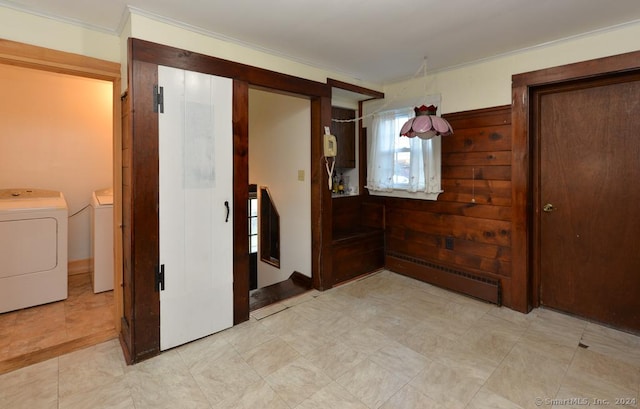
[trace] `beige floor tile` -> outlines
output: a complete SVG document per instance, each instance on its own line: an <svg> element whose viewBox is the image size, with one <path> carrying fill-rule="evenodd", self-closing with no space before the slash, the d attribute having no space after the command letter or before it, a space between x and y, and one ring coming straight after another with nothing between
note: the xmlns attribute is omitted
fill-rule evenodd
<svg viewBox="0 0 640 409"><path fill-rule="evenodd" d="M59 409L135 409L133 399L127 381L123 375L117 381L105 384L86 391L72 394L64 396L60 396L59 403Z"/></svg>
<svg viewBox="0 0 640 409"><path fill-rule="evenodd" d="M226 401L230 401L247 393L256 383L263 379L233 350L233 354L226 354L216 360L204 360L194 364L190 370L191 374L211 405L213 406L221 404Z"/></svg>
<svg viewBox="0 0 640 409"><path fill-rule="evenodd" d="M396 409L400 408L405 409L446 409L446 406L444 406L423 394L411 385L406 385L386 402L380 409Z"/></svg>
<svg viewBox="0 0 640 409"><path fill-rule="evenodd" d="M461 358L466 357L489 368L490 372L501 362L521 338L523 334L524 330L513 326L508 322L501 319L489 315L485 315L472 327L468 331L465 335L457 339L439 351L438 359L442 357L455 358L458 354Z"/></svg>
<svg viewBox="0 0 640 409"><path fill-rule="evenodd" d="M348 313L349 317L361 324L368 325L379 319L379 317L384 316L389 314L390 304L382 300L370 297L357 300L357 308L350 309Z"/></svg>
<svg viewBox="0 0 640 409"><path fill-rule="evenodd" d="M314 322L321 322L325 320L329 319L334 316L335 312L325 308L322 302L317 302L314 298L305 302L302 302L290 307L293 311L307 319Z"/></svg>
<svg viewBox="0 0 640 409"><path fill-rule="evenodd" d="M306 355L324 346L333 342L332 337L326 335L320 326L305 325L303 326L297 327L281 334L280 338L300 354Z"/></svg>
<svg viewBox="0 0 640 409"><path fill-rule="evenodd" d="M319 303L326 309L333 311L337 314L350 316L361 310L366 303L366 299L351 296L347 292L343 291L341 286L333 289L319 294L316 300Z"/></svg>
<svg viewBox="0 0 640 409"><path fill-rule="evenodd" d="M636 394L604 383L574 379L568 379L563 384L552 402L544 402L546 406L552 406L555 408L583 408L588 406L597 407L615 407L633 409L637 409L639 406L636 398Z"/></svg>
<svg viewBox="0 0 640 409"><path fill-rule="evenodd" d="M467 406L466 409L522 409L522 407L513 402L510 401L501 396L494 393L482 387Z"/></svg>
<svg viewBox="0 0 640 409"><path fill-rule="evenodd" d="M261 344L250 350L241 354L247 363L259 374L264 377L291 363L300 357L299 353L280 338L276 338Z"/></svg>
<svg viewBox="0 0 640 409"><path fill-rule="evenodd" d="M399 334L406 332L422 323L421 317L412 309L397 305L389 305L385 311L376 318L368 321L365 325L391 338L395 338Z"/></svg>
<svg viewBox="0 0 640 409"><path fill-rule="evenodd" d="M309 398L304 401L294 409L367 409L367 406L341 386L334 382L333 382L316 392Z"/></svg>
<svg viewBox="0 0 640 409"><path fill-rule="evenodd" d="M392 342L370 355L369 360L394 373L404 375L411 379L423 370L430 362L426 357L401 344L396 342Z"/></svg>
<svg viewBox="0 0 640 409"><path fill-rule="evenodd" d="M581 339L582 344L587 345L591 351L595 351L605 355L613 357L633 365L640 368L640 337L627 333L596 324L588 323Z"/></svg>
<svg viewBox="0 0 640 409"><path fill-rule="evenodd" d="M257 408L266 409L291 409L273 390L265 381L261 380L251 386L244 394L235 396L234 398L224 401L217 405L211 406L216 409L253 409Z"/></svg>
<svg viewBox="0 0 640 409"><path fill-rule="evenodd" d="M431 360L436 359L440 354L442 349L446 348L459 338L431 326L430 324L423 323L403 333L398 333L393 337L396 341L408 347ZM443 335L443 332L448 335Z"/></svg>
<svg viewBox="0 0 640 409"><path fill-rule="evenodd" d="M452 301L452 295L444 296L443 294L431 292L424 288L415 288L404 294L408 295L400 301L399 305L410 311L419 311L424 309L434 311L439 311L433 308L442 308Z"/></svg>
<svg viewBox="0 0 640 409"><path fill-rule="evenodd" d="M339 288L332 291L318 293L314 300L314 301L318 306L324 309L340 315L347 315L353 309L357 308L360 299L348 295L343 292L339 292Z"/></svg>
<svg viewBox="0 0 640 409"><path fill-rule="evenodd" d="M382 276L377 276L380 277L377 284L371 287L368 296L372 298L381 300L390 304L396 304L401 302L406 299L407 294L412 289L405 283L395 282L394 280L386 279Z"/></svg>
<svg viewBox="0 0 640 409"><path fill-rule="evenodd" d="M188 368L191 369L196 365L209 364L213 364L220 359L238 356L238 354L232 346L219 334L215 334L184 345L176 350Z"/></svg>
<svg viewBox="0 0 640 409"><path fill-rule="evenodd" d="M432 320L440 324L440 327L457 336L462 336L479 320L486 314L491 307L486 304L480 304L483 306L452 301L446 305L442 313L433 317Z"/></svg>
<svg viewBox="0 0 640 409"><path fill-rule="evenodd" d="M136 409L172 409L176 408L209 409L210 405L199 386L176 350L171 350L149 360L140 363L126 370L126 377Z"/></svg>
<svg viewBox="0 0 640 409"><path fill-rule="evenodd" d="M336 314L330 319L313 326L323 335L321 336L327 337L333 340L338 340L342 339L344 335L348 333L361 324L348 315Z"/></svg>
<svg viewBox="0 0 640 409"><path fill-rule="evenodd" d="M451 343L444 348L442 348L433 361L459 372L463 372L470 376L481 380L485 382L498 366L500 362L484 354L485 345L476 346L475 344L469 344L469 339L462 338Z"/></svg>
<svg viewBox="0 0 640 409"><path fill-rule="evenodd" d="M363 299L368 297L372 291L371 286L364 283L374 277L373 275L365 278L342 285L334 289L341 294L349 296L358 299Z"/></svg>
<svg viewBox="0 0 640 409"><path fill-rule="evenodd" d="M638 386L640 383L640 368L632 364L621 361L615 358L586 349L580 348L577 351L566 375L563 384L570 384L574 386L592 387L601 390L617 391L626 397L632 396L638 394ZM608 397L613 397L617 395L612 394Z"/></svg>
<svg viewBox="0 0 640 409"><path fill-rule="evenodd" d="M120 346L117 341L113 340L81 350L76 353L64 355L59 358L59 396L62 398L70 395L92 391L104 386L123 381L125 374L125 363L122 357Z"/></svg>
<svg viewBox="0 0 640 409"><path fill-rule="evenodd" d="M363 353L370 354L375 352L392 342L392 339L373 329L361 325L352 329L351 331L344 334L340 341L355 350Z"/></svg>
<svg viewBox="0 0 640 409"><path fill-rule="evenodd" d="M313 325L309 320L295 312L292 308L288 308L275 314L270 315L260 320L260 324L275 334L280 334L288 332L301 327L307 328Z"/></svg>
<svg viewBox="0 0 640 409"><path fill-rule="evenodd" d="M548 347L548 352L552 354L558 352L558 346L567 346L572 349L577 346L581 339L586 327L586 321L553 311L544 309L539 309L536 317L531 323L523 337L524 342L539 344L537 348L542 349Z"/></svg>
<svg viewBox="0 0 640 409"><path fill-rule="evenodd" d="M367 359L350 370L335 381L365 404L368 408L374 409L378 408L383 404L404 386L406 385L410 378L390 371Z"/></svg>
<svg viewBox="0 0 640 409"><path fill-rule="evenodd" d="M541 353L519 343L511 351L487 381L486 385L489 390L525 408L537 408L535 398L552 398L556 395L569 364L558 360Z"/></svg>
<svg viewBox="0 0 640 409"><path fill-rule="evenodd" d="M333 341L303 356L329 376L333 380L337 379L349 370L364 361L369 355L355 350L338 341Z"/></svg>
<svg viewBox="0 0 640 409"><path fill-rule="evenodd" d="M333 381L320 369L304 358L299 358L264 378L274 391L292 408L308 398L322 388Z"/></svg>
<svg viewBox="0 0 640 409"><path fill-rule="evenodd" d="M586 322L569 316L548 310L539 310L536 317L531 323L528 329L523 334L521 343L527 346L541 354L551 357L556 360L569 364L582 337L586 326Z"/></svg>
<svg viewBox="0 0 640 409"><path fill-rule="evenodd" d="M15 408L24 409L43 408L47 409L52 408L57 408L58 402L58 359L56 358L14 371L6 374L0 375L0 400L3 408Z"/></svg>
<svg viewBox="0 0 640 409"><path fill-rule="evenodd" d="M487 314L507 321L521 329L526 330L532 321L537 317L538 309L535 309L526 314L516 311L503 306L499 307L491 308L487 313Z"/></svg>
<svg viewBox="0 0 640 409"><path fill-rule="evenodd" d="M640 338L546 309L537 309L526 315L480 302L383 270L372 276L293 302L280 312L278 307L243 324L177 348L133 366L125 366L119 342L114 340L0 376L0 408L59 409L92 408L137 409L189 408L346 409L382 408L525 409L543 407L582 407L574 398L601 399L611 407L638 408L640 385ZM78 279L69 293L73 301L63 308L56 304L0 315L0 357L13 345L24 348L47 342L45 334L55 333L53 322L60 322L66 333L87 330L104 316L91 310L104 302L113 303L112 291L92 300L86 292L87 279ZM31 333L29 341L5 340L15 333ZM616 405L615 398L629 398L629 405ZM19 324L18 313L25 319Z"/></svg>
<svg viewBox="0 0 640 409"><path fill-rule="evenodd" d="M448 408L455 409L461 409L465 407L485 382L485 378L480 377L473 373L462 367L454 367L445 365L439 362L431 362L426 368L411 381L410 385L434 401Z"/></svg>
<svg viewBox="0 0 640 409"><path fill-rule="evenodd" d="M272 331L260 321L252 320L248 321L223 331L220 335L223 339L232 345L240 353L245 352L263 343L276 338L276 334Z"/></svg>
<svg viewBox="0 0 640 409"><path fill-rule="evenodd" d="M288 306L281 302L279 303L275 303L253 311L250 314L250 316L257 320L260 320L277 313L282 311L288 308Z"/></svg>

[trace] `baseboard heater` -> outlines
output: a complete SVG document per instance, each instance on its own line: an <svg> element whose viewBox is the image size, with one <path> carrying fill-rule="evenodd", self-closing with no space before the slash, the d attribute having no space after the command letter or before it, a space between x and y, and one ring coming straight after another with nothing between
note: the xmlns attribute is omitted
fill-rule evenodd
<svg viewBox="0 0 640 409"><path fill-rule="evenodd" d="M387 252L385 259L385 267L390 270L431 284L474 297L500 306L502 301L500 281L496 279L487 278L474 274L457 270L403 254L394 252Z"/></svg>

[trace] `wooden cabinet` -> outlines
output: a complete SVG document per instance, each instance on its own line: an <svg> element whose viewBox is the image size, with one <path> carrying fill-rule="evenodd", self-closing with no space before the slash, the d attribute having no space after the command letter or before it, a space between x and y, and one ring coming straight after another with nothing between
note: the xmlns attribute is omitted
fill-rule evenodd
<svg viewBox="0 0 640 409"><path fill-rule="evenodd" d="M350 122L332 122L332 133L336 136L338 148L336 159L336 168L355 168L356 164L355 139L355 135L356 121ZM353 119L356 117L355 110L346 108L332 107L332 119Z"/></svg>
<svg viewBox="0 0 640 409"><path fill-rule="evenodd" d="M335 237L333 241L333 262L332 269L333 285L344 282L363 274L369 273L384 267L384 232L380 229L363 228L348 235Z"/></svg>
<svg viewBox="0 0 640 409"><path fill-rule="evenodd" d="M332 276L331 284L335 285L384 267L384 227L383 206L378 203L365 202L362 195L333 199Z"/></svg>

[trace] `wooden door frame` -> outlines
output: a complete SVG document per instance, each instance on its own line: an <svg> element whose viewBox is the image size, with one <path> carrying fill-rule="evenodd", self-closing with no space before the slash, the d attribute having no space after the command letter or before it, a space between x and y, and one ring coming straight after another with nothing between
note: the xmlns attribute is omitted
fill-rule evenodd
<svg viewBox="0 0 640 409"><path fill-rule="evenodd" d="M322 164L322 135L324 126L331 126L331 86L321 83L189 51L130 37L128 44L129 93L132 99L134 154L132 159L134 195L140 188L139 204L133 204L135 229L139 231L131 236L144 237L131 245L136 249L133 275L143 277L141 282L136 282L134 304L136 329L147 329L151 336L142 340L131 352L130 361L135 362L159 353L158 343L153 340L159 337L159 295L154 286L152 275L158 261L157 166L157 118L151 102L153 86L157 84L157 66L161 65L233 79L233 170L234 202L233 207L234 253L233 257L234 299L234 325L249 319L249 270L247 205L249 181L248 172L248 107L249 86L281 93L307 97L311 104L311 192L312 280L314 287L321 290L330 287L331 280L325 278L325 266L331 266L330 249L331 237L322 233L331 230L331 194L325 187L328 180ZM144 181L145 187L136 187L135 180Z"/></svg>
<svg viewBox="0 0 640 409"><path fill-rule="evenodd" d="M4 64L79 77L101 80L112 83L112 96L113 174L113 181L114 187L121 186L122 182L121 149L121 81L120 64L91 57L41 47L8 40L0 39L0 64ZM118 277L122 277L122 242L120 232L122 209L122 201L120 189L114 188L114 260L115 275L114 280L114 295L115 309L114 322L116 333L120 331L120 318L122 314L122 289Z"/></svg>
<svg viewBox="0 0 640 409"><path fill-rule="evenodd" d="M535 90L544 87L581 80L607 78L622 74L640 73L640 51L628 53L519 74L512 75L512 255L513 270L512 283L513 309L526 313L539 305L539 259L540 255L539 232L536 228L539 224L540 210L537 205L538 185L536 181L540 165L537 150L538 143L535 131L535 123L538 119L536 101L531 100Z"/></svg>

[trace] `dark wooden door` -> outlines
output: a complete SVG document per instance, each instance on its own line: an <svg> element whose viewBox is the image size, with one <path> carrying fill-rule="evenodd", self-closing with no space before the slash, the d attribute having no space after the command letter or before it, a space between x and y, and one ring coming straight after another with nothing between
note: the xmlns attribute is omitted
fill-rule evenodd
<svg viewBox="0 0 640 409"><path fill-rule="evenodd" d="M640 80L636 77L570 85L541 92L538 106L539 192L536 198L539 224L539 290L540 304L629 331L640 332Z"/></svg>

